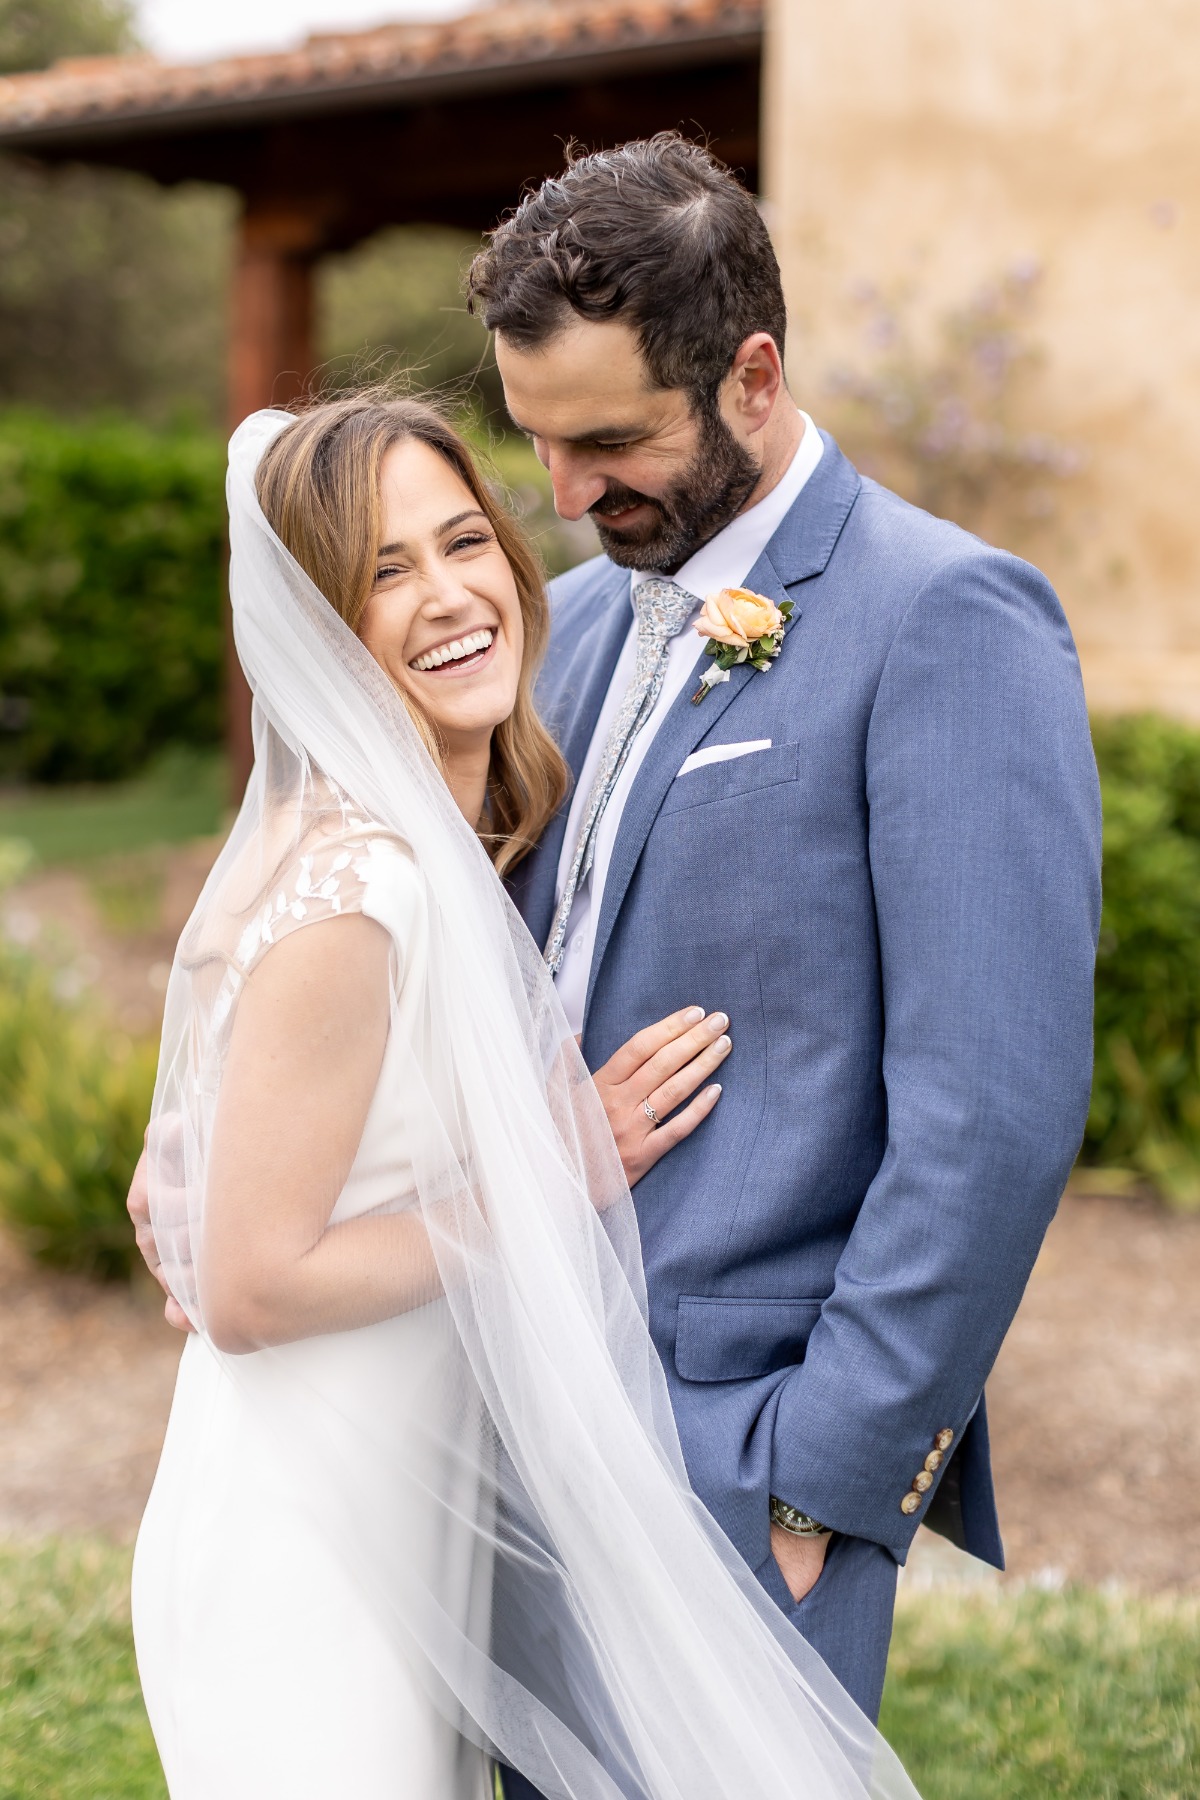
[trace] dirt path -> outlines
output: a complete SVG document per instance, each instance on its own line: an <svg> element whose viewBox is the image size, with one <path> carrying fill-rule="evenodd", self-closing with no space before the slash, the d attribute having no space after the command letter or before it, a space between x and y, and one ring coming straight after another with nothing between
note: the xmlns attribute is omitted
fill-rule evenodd
<svg viewBox="0 0 1200 1800"><path fill-rule="evenodd" d="M1047 1241L989 1390L1002 1524L1014 1573L1057 1570L1069 1579L1120 1580L1149 1589L1200 1589L1200 1216L1169 1215L1151 1201L1067 1198Z"/></svg>

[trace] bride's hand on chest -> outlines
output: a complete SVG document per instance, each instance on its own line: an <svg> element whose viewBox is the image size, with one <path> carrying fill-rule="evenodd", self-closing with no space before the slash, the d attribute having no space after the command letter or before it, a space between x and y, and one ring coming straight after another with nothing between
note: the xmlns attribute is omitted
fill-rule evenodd
<svg viewBox="0 0 1200 1800"><path fill-rule="evenodd" d="M728 1016L721 1012L705 1015L701 1007L690 1007L667 1017L634 1034L592 1077L603 1103L631 1188L669 1150L691 1134L715 1107L721 1095L721 1084L710 1080L732 1049Z"/></svg>

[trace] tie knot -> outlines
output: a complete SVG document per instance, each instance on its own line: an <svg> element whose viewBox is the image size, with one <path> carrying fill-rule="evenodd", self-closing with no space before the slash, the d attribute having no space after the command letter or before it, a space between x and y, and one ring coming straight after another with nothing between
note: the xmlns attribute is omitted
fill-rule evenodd
<svg viewBox="0 0 1200 1800"><path fill-rule="evenodd" d="M639 638L664 644L678 634L701 604L699 598L669 579L656 577L639 583L632 593L637 618Z"/></svg>

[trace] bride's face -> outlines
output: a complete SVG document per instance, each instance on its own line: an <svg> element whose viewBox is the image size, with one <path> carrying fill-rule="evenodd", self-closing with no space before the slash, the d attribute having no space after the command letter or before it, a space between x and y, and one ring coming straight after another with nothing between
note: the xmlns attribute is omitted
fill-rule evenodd
<svg viewBox="0 0 1200 1800"><path fill-rule="evenodd" d="M477 748L514 709L523 654L523 625L514 575L485 514L451 465L426 444L410 439L393 446L383 460L381 472L381 535L374 586L359 626L361 640L398 688L415 700L452 754Z"/></svg>

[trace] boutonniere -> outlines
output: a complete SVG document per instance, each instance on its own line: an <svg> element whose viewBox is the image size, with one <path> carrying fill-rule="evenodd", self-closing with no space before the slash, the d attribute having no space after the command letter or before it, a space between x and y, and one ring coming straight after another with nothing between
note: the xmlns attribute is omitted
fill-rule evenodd
<svg viewBox="0 0 1200 1800"><path fill-rule="evenodd" d="M782 649L784 637L794 604L788 600L778 607L765 597L743 588L726 588L706 598L702 612L692 627L706 640L705 653L715 659L714 666L703 675L700 686L692 698L692 704L699 704L714 686L729 680L731 668L748 661L758 672L767 672Z"/></svg>

